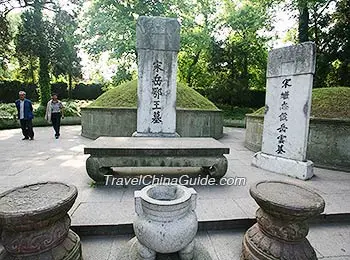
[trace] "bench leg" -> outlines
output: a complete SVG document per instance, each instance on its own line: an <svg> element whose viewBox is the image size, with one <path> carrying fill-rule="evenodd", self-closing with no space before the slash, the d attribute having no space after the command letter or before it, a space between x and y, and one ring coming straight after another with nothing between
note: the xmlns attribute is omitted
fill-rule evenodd
<svg viewBox="0 0 350 260"><path fill-rule="evenodd" d="M92 179L96 182L99 183L105 183L105 175L111 175L112 173L112 169L109 167L105 167L101 166L100 160L99 158L90 156L87 160L86 163L86 169L89 176Z"/></svg>
<svg viewBox="0 0 350 260"><path fill-rule="evenodd" d="M202 167L202 169L205 173L218 180L219 180L226 174L228 166L228 162L226 157L225 156L221 156L223 157L218 158L217 162L213 165L209 167Z"/></svg>

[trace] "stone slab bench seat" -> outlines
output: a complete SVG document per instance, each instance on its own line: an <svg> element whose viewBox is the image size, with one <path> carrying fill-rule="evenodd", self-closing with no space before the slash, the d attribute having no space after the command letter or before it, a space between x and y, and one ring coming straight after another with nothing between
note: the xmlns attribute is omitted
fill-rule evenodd
<svg viewBox="0 0 350 260"><path fill-rule="evenodd" d="M89 176L96 182L105 182L105 175L111 174L111 167L200 167L207 174L219 179L225 175L227 170L227 160L224 154L229 154L229 148L213 138L164 138L142 137L100 137L84 148L84 153L90 155L86 162L86 169Z"/></svg>

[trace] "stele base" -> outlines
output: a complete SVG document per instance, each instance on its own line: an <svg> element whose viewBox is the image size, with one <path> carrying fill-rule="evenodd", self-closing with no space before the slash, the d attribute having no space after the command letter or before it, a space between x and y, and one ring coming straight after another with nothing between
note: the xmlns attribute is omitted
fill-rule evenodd
<svg viewBox="0 0 350 260"><path fill-rule="evenodd" d="M313 175L313 162L308 160L309 161L299 161L266 154L262 152L258 152L253 156L252 165L265 170L285 175L303 180L311 179Z"/></svg>

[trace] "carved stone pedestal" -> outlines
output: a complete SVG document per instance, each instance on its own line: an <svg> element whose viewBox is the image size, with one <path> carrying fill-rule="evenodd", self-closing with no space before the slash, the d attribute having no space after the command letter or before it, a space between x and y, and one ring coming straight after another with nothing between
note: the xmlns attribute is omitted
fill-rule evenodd
<svg viewBox="0 0 350 260"><path fill-rule="evenodd" d="M24 186L6 192L0 195L0 227L1 239L4 249L0 254L0 260L13 260L17 259L28 260L37 260L41 259L50 260L78 260L82 259L80 239L70 228L71 220L67 213L74 203L78 193L76 187L66 185L62 183L48 182Z"/></svg>
<svg viewBox="0 0 350 260"><path fill-rule="evenodd" d="M256 212L257 223L248 230L244 236L241 260L268 260L281 259L290 260L294 259L303 260L317 260L315 251L306 238L309 228L307 221L310 218L323 212L325 205L323 198L315 192L293 184L274 181L266 181L260 182L251 187L250 194L256 201L260 207Z"/></svg>

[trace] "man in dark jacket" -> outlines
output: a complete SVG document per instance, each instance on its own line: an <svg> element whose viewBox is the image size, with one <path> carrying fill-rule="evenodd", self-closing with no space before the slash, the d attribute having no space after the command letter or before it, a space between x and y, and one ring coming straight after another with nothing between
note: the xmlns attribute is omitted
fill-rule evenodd
<svg viewBox="0 0 350 260"><path fill-rule="evenodd" d="M34 138L34 133L32 123L32 119L34 118L33 111L32 102L28 99L26 99L26 94L24 91L20 91L19 94L19 99L15 101L18 113L18 118L20 121L21 126L24 137L22 140L29 140L27 139L33 140Z"/></svg>

